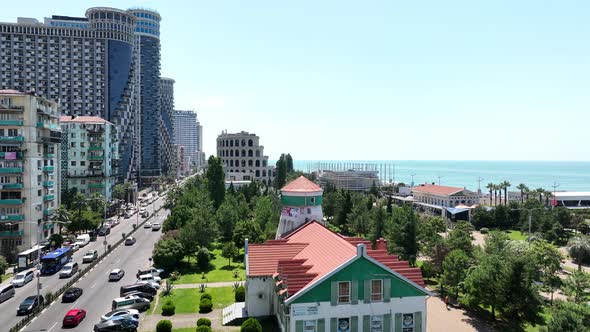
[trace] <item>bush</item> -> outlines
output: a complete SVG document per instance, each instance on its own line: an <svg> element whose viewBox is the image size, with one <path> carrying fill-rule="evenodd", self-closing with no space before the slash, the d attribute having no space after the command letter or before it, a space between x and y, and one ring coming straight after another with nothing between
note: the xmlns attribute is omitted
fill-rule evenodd
<svg viewBox="0 0 590 332"><path fill-rule="evenodd" d="M430 278L434 277L438 274L434 265L431 261L424 261L421 267L420 267L424 278Z"/></svg>
<svg viewBox="0 0 590 332"><path fill-rule="evenodd" d="M197 264L200 270L201 271L205 271L208 269L211 258L210 255L208 248L203 247L198 250L197 255Z"/></svg>
<svg viewBox="0 0 590 332"><path fill-rule="evenodd" d="M204 325L202 325L197 327L196 332L212 332L211 327Z"/></svg>
<svg viewBox="0 0 590 332"><path fill-rule="evenodd" d="M211 326L211 320L207 318L199 318L197 321L197 326Z"/></svg>
<svg viewBox="0 0 590 332"><path fill-rule="evenodd" d="M235 291L235 301L238 302L245 302L245 290L244 286L239 286Z"/></svg>
<svg viewBox="0 0 590 332"><path fill-rule="evenodd" d="M160 320L157 324L156 328L156 332L171 332L172 330L172 322L169 320Z"/></svg>
<svg viewBox="0 0 590 332"><path fill-rule="evenodd" d="M262 328L260 323L254 318L250 318L248 319L242 323L240 330L240 332L262 332Z"/></svg>
<svg viewBox="0 0 590 332"><path fill-rule="evenodd" d="M489 233L489 229L484 227L485 228L481 228L480 231L481 234L487 234Z"/></svg>
<svg viewBox="0 0 590 332"><path fill-rule="evenodd" d="M165 316L171 316L175 314L175 304L170 300L168 300L162 307L162 315Z"/></svg>
<svg viewBox="0 0 590 332"><path fill-rule="evenodd" d="M209 299L201 299L200 303L199 304L199 313L208 313L212 311L212 309L213 305L211 300Z"/></svg>
<svg viewBox="0 0 590 332"><path fill-rule="evenodd" d="M200 297L200 300L207 299L212 300L212 296L210 294L206 293L202 293Z"/></svg>

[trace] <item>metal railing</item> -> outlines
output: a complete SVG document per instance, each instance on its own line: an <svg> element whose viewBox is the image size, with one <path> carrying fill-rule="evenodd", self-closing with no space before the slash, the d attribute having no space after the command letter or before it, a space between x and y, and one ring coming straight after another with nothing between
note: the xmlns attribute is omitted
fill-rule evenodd
<svg viewBox="0 0 590 332"><path fill-rule="evenodd" d="M157 214L153 213L140 223L127 234L112 245L105 252L74 276L63 286L53 293L51 293L51 298L44 301L41 305L37 306L34 310L9 330L9 332L18 332L27 325L39 314L46 308L50 306L52 302L58 299L65 291L71 287L103 259L124 242L126 238L136 232L146 222L152 218L152 217ZM158 212L164 208L162 205L159 209L154 212Z"/></svg>

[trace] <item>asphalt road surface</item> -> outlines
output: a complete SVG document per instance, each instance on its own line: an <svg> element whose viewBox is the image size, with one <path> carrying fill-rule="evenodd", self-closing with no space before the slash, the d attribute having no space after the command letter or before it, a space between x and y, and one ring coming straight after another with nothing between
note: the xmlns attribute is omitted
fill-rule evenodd
<svg viewBox="0 0 590 332"><path fill-rule="evenodd" d="M7 330L25 317L16 315L16 311L20 303L27 297L36 294L36 286L37 282L36 278L24 286L16 289L16 295L12 298L0 304L0 319L1 325L0 330ZM114 244L122 238L122 233L129 234L137 220L140 222L144 219L136 214L127 219L121 219L120 224L111 229L111 233L106 236L106 241L110 244ZM44 296L49 291L55 292L69 281L69 278L59 279L59 273L48 276L41 276L40 281L42 285L41 294ZM105 237L98 237L96 241L90 243L73 254L72 259L73 262L78 262L80 269L84 268L86 264L82 264L82 258L87 251L92 250L97 250L100 256L104 252L105 248L103 244ZM130 248L125 248L121 245L114 253L126 255L134 249L143 248L144 244L139 239L146 232L142 229L136 232L134 237L138 238L138 243ZM159 198L153 203L146 208L150 214L165 203L165 196ZM145 248L145 265L147 265L147 258L151 253L154 241L149 248ZM101 261L94 269L91 273L96 273L97 267L100 269L107 268L105 264ZM134 271L131 275L135 278L136 267ZM63 319L65 312L58 318ZM157 239L157 235L153 234L152 237ZM147 232L151 234L151 230L144 230ZM25 328L26 332L32 330ZM34 323L39 323L39 318ZM9 279L4 283L10 283ZM42 331L40 328L34 331ZM160 215L164 214L162 209ZM50 326L42 328L49 329ZM83 280L89 279L86 276ZM132 249L130 250L120 250L123 249ZM89 331L92 329L88 329L84 331ZM159 234L161 232L153 232Z"/></svg>
<svg viewBox="0 0 590 332"><path fill-rule="evenodd" d="M98 323L101 316L111 310L112 299L119 297L121 286L136 283L136 271L141 268L147 268L150 263L148 259L151 255L154 245L161 236L161 231L153 231L149 229L140 228L133 236L137 239L136 243L130 246L120 245L73 286L84 289L82 295L75 303L61 303L61 299L54 302L51 306L47 308L26 327L22 331L34 332L41 331L54 332L63 330L92 332L94 324ZM74 308L87 310L87 317L75 328L62 329L62 321L67 311ZM109 282L108 277L110 271L119 268L125 270L125 275L119 282ZM151 222L158 221L162 223L164 219L164 209Z"/></svg>

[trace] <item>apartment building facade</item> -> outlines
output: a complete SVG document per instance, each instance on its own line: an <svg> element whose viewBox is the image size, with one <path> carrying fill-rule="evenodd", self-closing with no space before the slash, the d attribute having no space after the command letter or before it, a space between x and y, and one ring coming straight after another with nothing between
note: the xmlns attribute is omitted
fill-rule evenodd
<svg viewBox="0 0 590 332"><path fill-rule="evenodd" d="M217 137L217 156L221 158L224 169L226 181L259 181L267 185L271 185L273 177L272 172L272 168L268 164L268 156L264 156L264 146L260 145L260 139L257 135L243 131L238 133L228 133L224 131Z"/></svg>

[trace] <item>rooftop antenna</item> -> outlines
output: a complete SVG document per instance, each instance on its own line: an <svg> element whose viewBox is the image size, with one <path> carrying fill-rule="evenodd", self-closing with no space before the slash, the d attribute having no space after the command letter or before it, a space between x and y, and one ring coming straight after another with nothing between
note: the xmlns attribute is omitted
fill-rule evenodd
<svg viewBox="0 0 590 332"><path fill-rule="evenodd" d="M445 177L444 176L440 176L440 175L436 178L438 178L438 184L440 187L441 180L440 182L441 178Z"/></svg>
<svg viewBox="0 0 590 332"><path fill-rule="evenodd" d="M478 180L478 193L481 194L481 182L485 179L481 177L478 177L477 182Z"/></svg>

